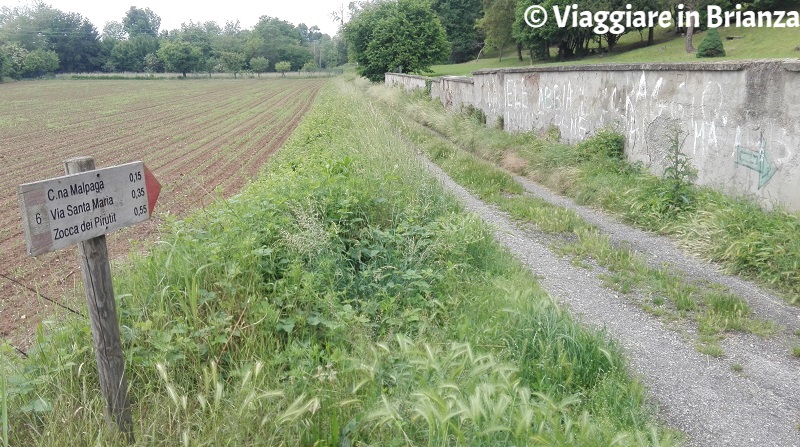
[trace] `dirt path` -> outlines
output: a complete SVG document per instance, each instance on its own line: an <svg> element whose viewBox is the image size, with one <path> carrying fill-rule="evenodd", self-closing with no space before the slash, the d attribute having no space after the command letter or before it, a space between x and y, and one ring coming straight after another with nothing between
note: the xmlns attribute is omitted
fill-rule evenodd
<svg viewBox="0 0 800 447"><path fill-rule="evenodd" d="M722 274L714 267L684 254L670 240L629 227L593 210L578 206L567 199L556 196L523 178L516 178L528 192L560 206L574 210L617 242L625 242L655 265L666 263L689 278L721 283L749 302L756 317L777 322L779 333L768 340L745 334L730 334L722 343L727 357L713 358L695 351L691 324L686 324L686 332L682 332L643 311L615 292L603 287L597 271L578 267L549 249L549 240L537 232L520 228L504 213L482 202L448 177L437 165L423 161L443 184L463 201L467 208L495 227L496 238L538 275L544 288L571 309L576 318L590 325L606 328L623 347L633 370L649 388L651 399L658 407L658 413L666 424L686 433L688 446L762 446L799 447L800 441L800 361L789 354L794 332L800 327L800 309L790 306L752 283ZM731 369L734 363L743 366L741 373Z"/></svg>

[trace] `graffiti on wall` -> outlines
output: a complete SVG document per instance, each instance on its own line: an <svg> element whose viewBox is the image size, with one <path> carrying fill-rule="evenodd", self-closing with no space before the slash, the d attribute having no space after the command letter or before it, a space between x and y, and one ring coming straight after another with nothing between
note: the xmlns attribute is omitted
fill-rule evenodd
<svg viewBox="0 0 800 447"><path fill-rule="evenodd" d="M770 158L767 148L767 144L762 131L760 136L757 150L746 149L740 145L739 131L737 131L737 141L735 149L735 164L742 166L759 173L759 177L758 190L762 189L772 178L778 169L774 162Z"/></svg>

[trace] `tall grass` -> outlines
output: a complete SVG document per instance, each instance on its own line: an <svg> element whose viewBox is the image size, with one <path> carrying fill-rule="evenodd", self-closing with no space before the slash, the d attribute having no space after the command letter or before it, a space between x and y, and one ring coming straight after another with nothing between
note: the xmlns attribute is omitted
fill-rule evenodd
<svg viewBox="0 0 800 447"><path fill-rule="evenodd" d="M641 386L628 375L620 349L604 334L579 327L541 291L532 275L493 241L489 228L467 213L425 172L385 117L352 83L333 82L260 178L239 195L179 222L173 222L147 256L134 256L115 276L138 446L377 445L673 445L672 435L655 426ZM105 427L86 322L75 320L41 332L26 361L4 354L1 367L9 374L2 401L7 404L10 446L115 445L119 440Z"/></svg>
<svg viewBox="0 0 800 447"><path fill-rule="evenodd" d="M515 173L526 176L547 186L558 193L573 197L579 203L603 208L642 228L675 236L684 247L703 258L721 264L726 271L759 281L785 296L790 303L800 304L800 215L780 209L765 211L746 199L732 198L707 188L702 188L683 181L677 186L675 180L656 178L639 165L631 165L609 151L609 144L614 142L613 135L602 132L578 146L565 145L542 136L529 133L510 134L500 130L487 128L459 114L446 111L440 103L418 94L407 95L398 90L381 86L370 89L371 95L448 140L446 144L429 142L421 135L415 140L427 146L431 156L446 162L455 156L450 144ZM683 204L679 207L675 206L677 199Z"/></svg>

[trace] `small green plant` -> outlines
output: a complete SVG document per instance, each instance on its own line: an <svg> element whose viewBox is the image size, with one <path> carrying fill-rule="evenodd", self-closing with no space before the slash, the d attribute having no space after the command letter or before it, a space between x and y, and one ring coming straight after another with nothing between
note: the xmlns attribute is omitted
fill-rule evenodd
<svg viewBox="0 0 800 447"><path fill-rule="evenodd" d="M580 160L589 160L599 156L616 160L624 160L624 145L625 141L624 136L615 131L608 129L599 129L595 135L581 142L577 146L577 153Z"/></svg>
<svg viewBox="0 0 800 447"><path fill-rule="evenodd" d="M499 130L504 130L504 118L501 114L501 116L498 116L495 122L495 128Z"/></svg>
<svg viewBox="0 0 800 447"><path fill-rule="evenodd" d="M661 194L665 200L663 214L675 214L690 209L693 205L696 193L692 183L697 177L697 169L693 167L687 155L681 151L682 146L686 136L681 134L680 130L675 130L675 133L670 142L670 149L667 158L669 164L664 172L664 185Z"/></svg>
<svg viewBox="0 0 800 447"><path fill-rule="evenodd" d="M741 373L743 370L744 369L742 365L737 363L738 364L735 364L731 365L731 370L738 373Z"/></svg>
<svg viewBox="0 0 800 447"><path fill-rule="evenodd" d="M540 135L547 141L552 142L559 142L561 138L561 132L558 126L552 124L546 128Z"/></svg>
<svg viewBox="0 0 800 447"><path fill-rule="evenodd" d="M699 341L695 346L697 351L703 354L708 355L712 357L719 358L723 357L725 353L723 349L720 345L717 337L709 336L702 336Z"/></svg>
<svg viewBox="0 0 800 447"><path fill-rule="evenodd" d="M466 116L480 124L486 125L487 119L484 111L470 104L471 105L462 105L462 114Z"/></svg>
<svg viewBox="0 0 800 447"><path fill-rule="evenodd" d="M800 345L794 345L792 348L792 355L795 357L800 358Z"/></svg>
<svg viewBox="0 0 800 447"><path fill-rule="evenodd" d="M280 72L282 76L285 76L285 73L291 70L291 62L287 61L280 61L275 64L275 71Z"/></svg>
<svg viewBox="0 0 800 447"><path fill-rule="evenodd" d="M711 28L701 43L697 51L696 56L698 58L723 57L726 55L722 41L716 28Z"/></svg>

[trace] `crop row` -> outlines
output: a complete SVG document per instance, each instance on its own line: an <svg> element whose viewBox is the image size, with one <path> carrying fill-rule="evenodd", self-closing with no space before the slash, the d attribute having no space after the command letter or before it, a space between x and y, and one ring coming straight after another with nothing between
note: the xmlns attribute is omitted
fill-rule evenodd
<svg viewBox="0 0 800 447"><path fill-rule="evenodd" d="M217 198L234 194L261 168L269 155L282 144L308 109L325 81L317 79L270 80L266 81L199 80L186 82L88 81L26 82L0 86L6 101L0 113L0 159L5 165L0 174L0 290L4 298L0 308L0 331L5 337L22 323L33 322L41 304L33 290L49 296L69 295L80 276L68 250L32 258L26 256L17 198L17 185L62 175L62 161L75 156L92 156L100 168L142 159L164 186L155 212L180 216ZM159 218L150 223L120 231L110 237L112 256L127 252L132 242L154 236Z"/></svg>

